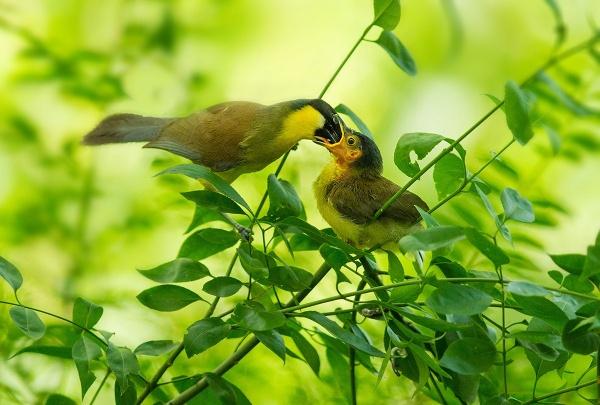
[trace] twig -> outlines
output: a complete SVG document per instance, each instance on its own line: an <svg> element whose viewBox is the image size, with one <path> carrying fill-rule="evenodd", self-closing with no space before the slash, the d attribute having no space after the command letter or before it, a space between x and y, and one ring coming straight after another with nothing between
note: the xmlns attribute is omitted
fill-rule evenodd
<svg viewBox="0 0 600 405"><path fill-rule="evenodd" d="M100 383L91 400L89 405L93 405L99 394L101 390L108 378L111 373L111 369L107 369L107 371L104 376Z"/></svg>
<svg viewBox="0 0 600 405"><path fill-rule="evenodd" d="M549 398L569 392L575 391L598 383L597 379L590 381L573 386L564 388L532 399L524 402L523 401L522 405L528 405L536 403Z"/></svg>
<svg viewBox="0 0 600 405"><path fill-rule="evenodd" d="M356 369L356 349L352 346L348 344L349 358L349 375L350 381L351 405L357 405L357 392ZM357 311L352 312L350 326L356 325L357 315ZM365 288L366 282L363 278L359 283L357 287L357 292ZM361 295L356 295L354 301L353 307L356 308L359 304Z"/></svg>

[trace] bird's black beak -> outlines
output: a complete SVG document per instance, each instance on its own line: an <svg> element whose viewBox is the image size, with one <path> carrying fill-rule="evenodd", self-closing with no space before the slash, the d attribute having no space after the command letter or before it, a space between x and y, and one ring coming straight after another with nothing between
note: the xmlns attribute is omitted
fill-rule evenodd
<svg viewBox="0 0 600 405"><path fill-rule="evenodd" d="M336 114L333 116L331 121L326 122L323 128L318 129L315 133L314 140L315 143L323 145L326 144L336 144L343 138L344 130L345 125L339 116Z"/></svg>

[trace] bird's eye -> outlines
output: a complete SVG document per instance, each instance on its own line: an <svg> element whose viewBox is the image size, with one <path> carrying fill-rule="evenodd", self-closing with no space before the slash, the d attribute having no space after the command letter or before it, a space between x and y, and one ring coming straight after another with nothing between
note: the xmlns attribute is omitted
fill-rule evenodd
<svg viewBox="0 0 600 405"><path fill-rule="evenodd" d="M356 140L355 142L355 138L352 137L348 138L348 142L347 140L348 145L352 145L351 146L355 144Z"/></svg>

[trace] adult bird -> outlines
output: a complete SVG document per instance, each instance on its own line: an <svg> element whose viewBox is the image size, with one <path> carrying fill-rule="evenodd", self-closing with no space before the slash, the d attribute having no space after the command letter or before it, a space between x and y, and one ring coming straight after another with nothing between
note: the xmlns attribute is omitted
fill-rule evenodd
<svg viewBox="0 0 600 405"><path fill-rule="evenodd" d="M291 149L302 139L326 139L333 143L341 138L339 119L334 109L322 99L299 99L270 105L241 101L226 102L209 107L182 118L165 118L149 117L133 114L115 114L106 118L93 130L84 137L83 143L89 145L134 142L147 142L144 147L162 149L184 157L195 163L206 166L219 175L225 180L231 182L244 173L259 171Z"/></svg>
<svg viewBox="0 0 600 405"><path fill-rule="evenodd" d="M348 128L342 127L342 136L338 141L332 142L324 137L317 136L315 141L329 150L333 158L324 168L314 183L314 189L318 210L339 237L352 245L360 248L390 245L405 235L418 223L420 216L416 208L428 209L427 204L418 196L410 192L406 191L388 208L377 219L373 220L374 213L393 195L400 189L398 185L382 176L383 164L381 154L375 142L367 136Z"/></svg>

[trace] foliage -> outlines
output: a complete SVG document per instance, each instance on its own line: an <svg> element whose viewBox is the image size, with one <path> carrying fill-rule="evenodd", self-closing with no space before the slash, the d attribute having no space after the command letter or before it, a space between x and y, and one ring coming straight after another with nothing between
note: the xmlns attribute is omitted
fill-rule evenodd
<svg viewBox="0 0 600 405"><path fill-rule="evenodd" d="M589 372L597 367L600 333L600 232L584 254L553 254L548 257L559 268L537 266L530 257L547 254L534 238L528 238L524 227L554 227L553 217L565 213L559 201L534 194L524 183L517 187L507 179L520 175L502 156L513 144L538 147L531 152L544 159L573 159L599 146L591 133L569 134L570 124L598 120L598 112L570 95L569 87L583 86L579 72L564 73L560 66L566 59L585 52L593 60L600 37L598 30L583 43L561 50L567 29L557 2L546 1L555 20L556 51L521 84L507 80L502 101L498 97L488 113L456 139L429 132L411 132L398 137L393 163L410 180L374 214L374 218L431 169L438 202L427 212L421 210L424 226L399 240L400 251L359 250L307 221L307 211L293 179L283 180L279 175L288 155L263 185L264 197L254 211L244 194L204 167L190 163L162 170L159 180L187 177L212 185L211 189L182 192L183 199L194 204L195 215L175 258L138 273L154 283L136 296L145 311L173 312L188 308L194 317L176 343L167 337L139 342L135 349L117 344L113 333L98 328L107 310L85 298L65 296L74 303L70 319L29 305L19 294L31 282L8 258L0 257L0 274L14 295L14 301L5 300L13 326L24 335L28 346L17 348L10 355L41 354L55 361L70 361L79 378L81 400L92 402L112 385L115 404L150 402L248 404L252 398L237 387L235 379L222 377L259 344L270 350L272 362L304 362L317 378L324 378L324 363L336 374L330 384L338 384L349 402L357 403L357 390L377 391L376 384L368 385L355 377L359 369L381 381L385 374L396 373L399 386L411 383L418 394L440 403L529 403L557 397L596 384ZM53 75L61 71L59 83L75 97L109 103L123 92L118 77L107 72L92 79L86 76L84 65L106 62L97 55L74 55L67 61L30 35L5 24L29 41L28 58L41 58ZM361 42L377 43L405 74L416 75L416 62L394 32L401 19L400 0L373 0L373 18L320 94L324 95ZM462 141L493 115L502 110L510 137L505 146L472 173ZM86 173L75 173L84 183L78 195L83 221L73 228L62 229L69 236L84 228L94 186ZM151 47L172 48L173 22L166 17ZM508 369L527 361L535 377L531 384L515 380ZM553 372L566 387L538 392L539 379ZM183 351L191 359L186 373L164 377ZM308 294L318 286L333 284L336 294L304 302ZM361 130L373 136L362 119L343 103L336 110L350 117ZM193 358L209 353L224 357L215 368ZM65 396L40 394L48 404L74 402ZM523 276L528 267L547 274L543 282ZM303 254L323 262L317 270L300 259ZM76 253L75 269L81 269L89 259L84 254ZM17 118L13 124L32 136L36 132ZM541 147L534 136L547 130L549 141ZM250 241L238 232L241 224L254 232ZM221 350L229 341L237 345L232 355ZM566 379L567 363L577 382ZM366 38L376 30L382 31L376 41ZM213 259L222 256L230 262L227 267ZM340 306L330 311L323 309L330 302ZM581 366L584 358L590 358L590 367ZM45 324L46 317L61 323ZM207 304L202 316L197 309ZM325 276L335 271L335 280ZM234 231L226 228L235 221Z"/></svg>

